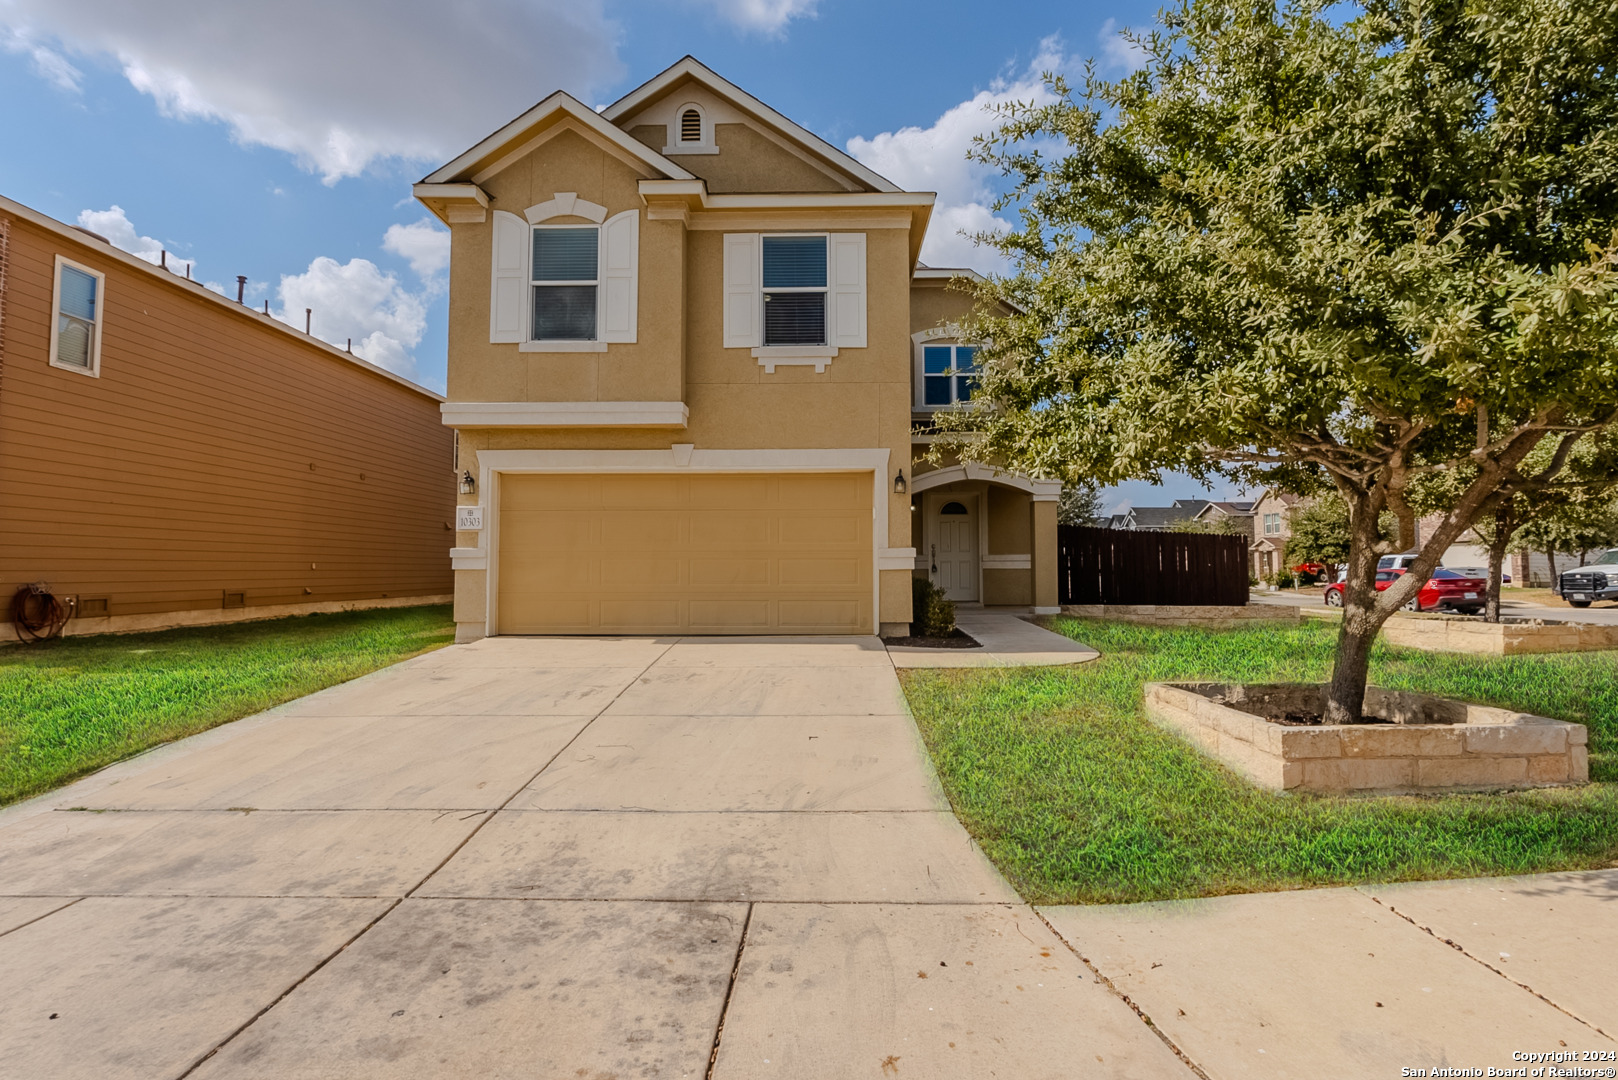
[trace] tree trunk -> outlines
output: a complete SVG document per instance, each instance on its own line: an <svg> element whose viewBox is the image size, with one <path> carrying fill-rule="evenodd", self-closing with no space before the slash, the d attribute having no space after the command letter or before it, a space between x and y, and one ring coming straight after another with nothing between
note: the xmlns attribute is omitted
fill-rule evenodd
<svg viewBox="0 0 1618 1080"><path fill-rule="evenodd" d="M1500 605L1504 562L1507 548L1514 530L1510 511L1502 509L1496 511L1493 541L1489 549L1488 582L1487 587L1484 620L1490 623L1500 623Z"/></svg>
<svg viewBox="0 0 1618 1080"><path fill-rule="evenodd" d="M1324 722L1332 724L1357 723L1362 716L1371 648L1384 617L1376 611L1377 520L1374 512L1363 510L1352 514L1347 570L1343 593L1343 615L1331 681L1327 689Z"/></svg>
<svg viewBox="0 0 1618 1080"><path fill-rule="evenodd" d="M1559 584L1559 575L1556 568L1555 557L1555 550L1553 546L1546 546L1545 553L1547 558L1550 590L1556 595L1560 595Z"/></svg>

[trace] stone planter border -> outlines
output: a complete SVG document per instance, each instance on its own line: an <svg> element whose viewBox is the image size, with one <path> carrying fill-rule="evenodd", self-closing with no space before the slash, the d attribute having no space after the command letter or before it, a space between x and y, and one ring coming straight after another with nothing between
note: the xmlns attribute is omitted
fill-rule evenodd
<svg viewBox="0 0 1618 1080"><path fill-rule="evenodd" d="M1432 613L1400 613L1385 622L1380 634L1390 644L1429 651L1441 651L1491 655L1511 655L1618 650L1618 625L1580 623L1572 621L1508 618L1500 623L1484 623L1479 618ZM1338 609L1301 609L1306 618L1340 619L1341 614Z"/></svg>
<svg viewBox="0 0 1618 1080"><path fill-rule="evenodd" d="M1327 793L1372 792L1380 793L1488 790L1584 783L1588 778L1587 730L1583 725L1414 693L1370 688L1366 700L1366 714L1395 721L1385 725L1284 726L1268 722L1266 716L1319 712L1325 689L1319 684L1244 686L1212 683L1147 683L1145 690L1146 713L1153 722L1177 732L1254 783L1278 791Z"/></svg>

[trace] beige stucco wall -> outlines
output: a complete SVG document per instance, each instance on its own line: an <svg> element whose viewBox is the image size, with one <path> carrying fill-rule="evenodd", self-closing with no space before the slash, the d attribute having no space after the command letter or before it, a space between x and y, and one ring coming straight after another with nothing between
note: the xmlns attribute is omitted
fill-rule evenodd
<svg viewBox="0 0 1618 1080"><path fill-rule="evenodd" d="M670 159L706 181L709 191L715 194L741 192L841 192L849 189L826 172L778 145L760 132L740 123L717 123L715 127L715 145L720 149L718 154L694 155L668 155Z"/></svg>
<svg viewBox="0 0 1618 1080"><path fill-rule="evenodd" d="M942 279L919 279L913 283L911 294L911 334L960 321L972 311L973 296Z"/></svg>
<svg viewBox="0 0 1618 1080"><path fill-rule="evenodd" d="M1030 496L1024 491L990 484L987 489L988 554L1027 554L1031 553L1030 538L1031 521L1030 514Z"/></svg>

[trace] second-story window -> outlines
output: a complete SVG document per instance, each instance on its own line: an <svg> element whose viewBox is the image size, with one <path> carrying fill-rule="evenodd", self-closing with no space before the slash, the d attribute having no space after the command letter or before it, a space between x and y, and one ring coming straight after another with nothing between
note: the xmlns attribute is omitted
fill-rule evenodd
<svg viewBox="0 0 1618 1080"><path fill-rule="evenodd" d="M1272 535L1280 533L1281 529L1281 515L1277 513L1264 514L1264 533Z"/></svg>
<svg viewBox="0 0 1618 1080"><path fill-rule="evenodd" d="M976 347L965 345L928 345L923 348L923 403L930 406L945 406L969 401L977 382Z"/></svg>
<svg viewBox="0 0 1618 1080"><path fill-rule="evenodd" d="M558 340L594 340L597 335L597 313L599 229L592 226L536 226L533 231L532 269L533 313L533 339L537 341Z"/></svg>
<svg viewBox="0 0 1618 1080"><path fill-rule="evenodd" d="M54 366L66 368L92 375L99 374L100 337L103 277L100 273L72 264L58 255L56 262L55 305L57 318L52 329L50 363Z"/></svg>
<svg viewBox="0 0 1618 1080"><path fill-rule="evenodd" d="M827 345L827 238L823 235L767 235L762 237L762 277L764 308L764 327L763 342L764 346Z"/></svg>

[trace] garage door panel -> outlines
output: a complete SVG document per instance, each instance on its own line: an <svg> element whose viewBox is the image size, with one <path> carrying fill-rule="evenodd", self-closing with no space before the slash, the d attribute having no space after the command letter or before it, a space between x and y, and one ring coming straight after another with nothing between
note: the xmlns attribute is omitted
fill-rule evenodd
<svg viewBox="0 0 1618 1080"><path fill-rule="evenodd" d="M778 605L778 620L784 629L806 632L847 632L839 629L852 623L860 617L857 603L853 601L811 600L781 600Z"/></svg>
<svg viewBox="0 0 1618 1080"><path fill-rule="evenodd" d="M772 488L770 477L725 475L694 475L689 478L689 506L694 509L730 509L748 511L769 505Z"/></svg>
<svg viewBox="0 0 1618 1080"><path fill-rule="evenodd" d="M500 633L873 633L872 485L870 474L791 474L691 475L503 476L500 486L497 628Z"/></svg>
<svg viewBox="0 0 1618 1080"><path fill-rule="evenodd" d="M773 516L763 512L727 511L712 511L705 513L690 514L690 543L697 548L723 548L749 547L768 543L775 532Z"/></svg>
<svg viewBox="0 0 1618 1080"><path fill-rule="evenodd" d="M690 630L702 632L736 632L740 630L767 630L773 627L774 621L771 602L766 600L732 600L694 600L690 602Z"/></svg>
<svg viewBox="0 0 1618 1080"><path fill-rule="evenodd" d="M734 559L694 559L690 561L690 584L694 586L767 586L771 584L771 562L768 558Z"/></svg>
<svg viewBox="0 0 1618 1080"><path fill-rule="evenodd" d="M830 559L783 558L779 562L780 583L787 586L800 585L825 586L829 585L858 586L863 580L868 581L868 575L861 575L861 561L849 558Z"/></svg>
<svg viewBox="0 0 1618 1080"><path fill-rule="evenodd" d="M596 477L559 475L547 478L552 482L541 487L522 483L523 478L505 478L500 487L501 504L505 513L526 510L552 511L570 509L597 509L600 505L600 481Z"/></svg>
<svg viewBox="0 0 1618 1080"><path fill-rule="evenodd" d="M656 558L640 559L614 556L601 558L599 583L605 586L640 586L645 587L668 586L680 586L681 560L669 558Z"/></svg>
<svg viewBox="0 0 1618 1080"><path fill-rule="evenodd" d="M614 633L677 632L684 628L685 620L682 601L677 600L660 600L649 598L602 600L599 605L601 631Z"/></svg>

